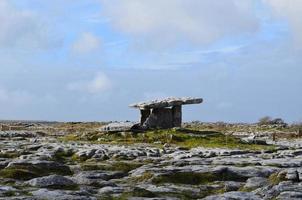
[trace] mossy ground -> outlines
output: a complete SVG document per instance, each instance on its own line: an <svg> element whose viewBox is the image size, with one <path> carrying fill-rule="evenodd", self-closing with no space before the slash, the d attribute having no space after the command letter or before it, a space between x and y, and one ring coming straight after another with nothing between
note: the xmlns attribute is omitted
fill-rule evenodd
<svg viewBox="0 0 302 200"><path fill-rule="evenodd" d="M50 174L67 175L72 175L72 171L68 168L64 169L56 168L58 169L46 169L42 167L38 167L30 165L20 165L20 166L5 168L1 170L0 171L0 177L3 178L10 178L18 180L29 180L33 178L50 175Z"/></svg>
<svg viewBox="0 0 302 200"><path fill-rule="evenodd" d="M281 182L286 180L285 175L286 174L278 174L278 172L276 173L274 173L270 175L268 179L270 184L273 185L277 185Z"/></svg>
<svg viewBox="0 0 302 200"><path fill-rule="evenodd" d="M87 141L97 143L122 144L139 144L143 143L156 146L164 144L169 144L178 146L186 148L203 147L208 148L221 148L238 149L261 150L270 150L274 149L274 146L270 145L246 144L242 143L239 139L232 136L228 136L216 131L199 130L187 129L166 129L164 130L157 130L149 131L141 133L105 133L93 133L82 136L77 135L73 134L62 137L61 140L66 141Z"/></svg>
<svg viewBox="0 0 302 200"><path fill-rule="evenodd" d="M8 168L6 169L4 169L0 170L0 177L5 178L9 178L21 180L29 180L33 178L39 177L40 176L39 174L26 169L18 169L12 168L14 169Z"/></svg>
<svg viewBox="0 0 302 200"><path fill-rule="evenodd" d="M20 157L20 153L16 152L12 152L8 153L0 153L0 158L17 158L19 155Z"/></svg>

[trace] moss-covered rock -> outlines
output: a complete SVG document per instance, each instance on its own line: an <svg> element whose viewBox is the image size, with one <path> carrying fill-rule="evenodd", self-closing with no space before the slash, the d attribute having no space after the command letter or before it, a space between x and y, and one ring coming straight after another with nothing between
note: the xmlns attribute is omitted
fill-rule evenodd
<svg viewBox="0 0 302 200"><path fill-rule="evenodd" d="M0 171L0 177L5 178L9 178L21 180L28 180L39 176L39 174L25 169L7 168Z"/></svg>
<svg viewBox="0 0 302 200"><path fill-rule="evenodd" d="M1 170L0 171L0 177L7 178L11 178L21 180L27 180L29 179L52 174L65 175L72 175L72 172L69 167L63 164L57 162L51 161L31 161L23 160L25 161L13 162L9 163L9 165L5 168Z"/></svg>
<svg viewBox="0 0 302 200"><path fill-rule="evenodd" d="M195 185L204 184L215 181L220 179L221 177L218 176L211 173L202 173L184 172L178 172L176 173L166 174L155 177L152 181L152 182L156 184L167 183L182 184L186 184Z"/></svg>

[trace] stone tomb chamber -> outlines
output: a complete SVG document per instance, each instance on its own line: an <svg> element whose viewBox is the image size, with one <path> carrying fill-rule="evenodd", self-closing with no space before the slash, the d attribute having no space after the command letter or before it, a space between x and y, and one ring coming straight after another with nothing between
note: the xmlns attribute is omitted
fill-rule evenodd
<svg viewBox="0 0 302 200"><path fill-rule="evenodd" d="M155 128L164 128L181 127L182 119L182 106L190 104L199 104L203 102L203 98L192 98L188 97L182 98L176 98L172 97L167 99L148 101L150 102L143 102L130 105L130 107L137 108L140 110L141 117L140 118L140 122L139 126L144 129Z"/></svg>

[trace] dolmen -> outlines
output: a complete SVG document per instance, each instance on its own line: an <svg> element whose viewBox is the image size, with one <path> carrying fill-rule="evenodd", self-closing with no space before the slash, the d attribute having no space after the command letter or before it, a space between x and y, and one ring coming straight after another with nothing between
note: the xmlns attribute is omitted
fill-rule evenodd
<svg viewBox="0 0 302 200"><path fill-rule="evenodd" d="M137 130L160 129L164 129L176 127L181 127L182 121L182 106L192 104L199 104L203 102L203 98L182 97L184 98L169 97L169 98L157 100L154 100L146 102L142 102L129 105L130 107L140 109L140 122L135 124L128 122L112 123L105 126L100 129L103 131L109 132L128 131L126 130L133 131Z"/></svg>
<svg viewBox="0 0 302 200"><path fill-rule="evenodd" d="M140 121L140 127L146 129L162 128L163 129L175 127L181 127L182 119L182 105L195 104L199 104L203 102L203 98L197 98L185 97L181 98L172 97L164 99L150 101L148 102L143 102L130 105L130 107L139 109L141 114Z"/></svg>

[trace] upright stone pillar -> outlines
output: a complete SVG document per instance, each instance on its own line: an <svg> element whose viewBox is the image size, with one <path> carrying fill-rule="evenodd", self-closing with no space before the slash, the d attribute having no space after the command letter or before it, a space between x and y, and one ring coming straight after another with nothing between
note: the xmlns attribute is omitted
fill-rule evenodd
<svg viewBox="0 0 302 200"><path fill-rule="evenodd" d="M182 119L182 106L180 105L176 105L178 106L173 106L172 109L172 114L173 126L176 127L181 127Z"/></svg>
<svg viewBox="0 0 302 200"><path fill-rule="evenodd" d="M146 120L150 115L150 110L148 109L149 110L145 110L141 109L140 112L141 114L140 125L143 125Z"/></svg>

